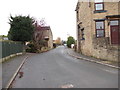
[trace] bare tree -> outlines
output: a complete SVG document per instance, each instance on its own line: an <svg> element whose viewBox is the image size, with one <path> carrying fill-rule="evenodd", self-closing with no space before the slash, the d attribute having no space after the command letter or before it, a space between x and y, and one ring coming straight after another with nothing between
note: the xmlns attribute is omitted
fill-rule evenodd
<svg viewBox="0 0 120 90"><path fill-rule="evenodd" d="M39 50L41 50L42 47L47 46L47 42L48 41L44 40L44 30L42 30L42 28L45 24L44 20L39 21L42 22L40 24L36 21L35 25L34 38L33 43L34 41L35 47Z"/></svg>

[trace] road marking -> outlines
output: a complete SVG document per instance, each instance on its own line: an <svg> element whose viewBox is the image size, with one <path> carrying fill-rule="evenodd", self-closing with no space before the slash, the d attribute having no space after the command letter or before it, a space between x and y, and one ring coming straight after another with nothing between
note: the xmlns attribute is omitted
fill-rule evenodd
<svg viewBox="0 0 120 90"><path fill-rule="evenodd" d="M114 74L118 74L118 69L117 71L111 70L100 68L101 70Z"/></svg>
<svg viewBox="0 0 120 90"><path fill-rule="evenodd" d="M114 71L102 69L105 71L111 73L116 74L119 73Z"/></svg>

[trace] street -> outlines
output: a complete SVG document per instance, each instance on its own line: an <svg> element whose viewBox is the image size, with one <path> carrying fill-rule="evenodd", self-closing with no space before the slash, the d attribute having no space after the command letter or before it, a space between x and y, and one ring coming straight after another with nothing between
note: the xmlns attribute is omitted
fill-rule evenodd
<svg viewBox="0 0 120 90"><path fill-rule="evenodd" d="M61 88L66 86L70 86L72 88L118 88L118 70L113 68L112 68L102 65L86 61L78 59L72 57L67 54L67 48L63 46L61 46L57 47L57 48L44 53L38 54L36 54L28 58L27 60L20 71L23 75L24 76L20 77L19 73L12 86L14 88Z"/></svg>

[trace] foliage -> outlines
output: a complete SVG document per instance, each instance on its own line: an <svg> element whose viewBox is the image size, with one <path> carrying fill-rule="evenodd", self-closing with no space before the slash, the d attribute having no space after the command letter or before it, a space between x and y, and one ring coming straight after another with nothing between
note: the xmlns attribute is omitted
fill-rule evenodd
<svg viewBox="0 0 120 90"><path fill-rule="evenodd" d="M44 31L45 33L44 29L43 31L41 27L45 27L44 24L45 26L45 21L43 21L43 20L39 22L38 19L36 22L35 20L34 27L34 33L32 42L29 42L32 44L32 48L30 45L29 48L28 47L27 51L32 52L32 50L37 53L39 53L43 51L45 51L49 48L46 47L48 47L48 43L46 39L44 38L45 36Z"/></svg>
<svg viewBox="0 0 120 90"><path fill-rule="evenodd" d="M35 25L35 31L36 35L35 33L34 36L33 40L37 49L41 50L42 47L47 47L47 40L45 40L44 36L45 37L44 31L45 33L44 29L43 31L41 27L45 27L43 23L44 22L45 24L45 21L40 21L40 23L37 21L36 20L34 27ZM41 24L42 24L42 25L41 26Z"/></svg>
<svg viewBox="0 0 120 90"><path fill-rule="evenodd" d="M67 40L67 45L70 49L71 48L71 44L75 44L75 39L71 36L69 36Z"/></svg>
<svg viewBox="0 0 120 90"><path fill-rule="evenodd" d="M30 43L26 46L30 47L26 49L26 52L36 53L37 51L37 50L34 43Z"/></svg>
<svg viewBox="0 0 120 90"><path fill-rule="evenodd" d="M55 41L55 42L57 45L61 45L62 44L61 39L59 36Z"/></svg>
<svg viewBox="0 0 120 90"><path fill-rule="evenodd" d="M18 41L22 41L23 42L32 40L33 35L34 25L33 26L34 21L31 17L27 16L23 16L19 15L21 16L17 16L13 17L11 15L9 19L10 29L8 33L8 36L9 40Z"/></svg>
<svg viewBox="0 0 120 90"><path fill-rule="evenodd" d="M29 47L25 50L28 52L34 53L38 53L42 51L42 49L46 47L47 41L43 40L41 40L37 42L35 41L31 41L27 46Z"/></svg>
<svg viewBox="0 0 120 90"><path fill-rule="evenodd" d="M44 46L46 46L47 42L46 40L41 40L40 42L39 40L39 45Z"/></svg>

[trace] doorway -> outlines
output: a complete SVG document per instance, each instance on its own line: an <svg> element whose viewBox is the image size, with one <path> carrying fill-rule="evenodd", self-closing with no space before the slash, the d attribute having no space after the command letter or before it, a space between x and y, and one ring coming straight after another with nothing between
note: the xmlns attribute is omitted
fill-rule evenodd
<svg viewBox="0 0 120 90"><path fill-rule="evenodd" d="M119 37L120 33L118 20L113 20L115 21L111 21L110 24L110 28L111 30L110 29L111 33L111 44L120 44Z"/></svg>

